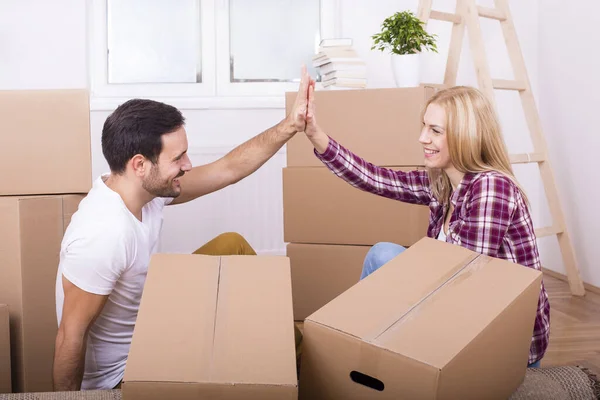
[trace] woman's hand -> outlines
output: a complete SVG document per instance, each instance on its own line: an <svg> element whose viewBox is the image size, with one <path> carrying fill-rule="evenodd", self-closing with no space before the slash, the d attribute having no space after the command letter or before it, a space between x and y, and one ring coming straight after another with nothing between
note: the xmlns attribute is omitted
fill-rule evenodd
<svg viewBox="0 0 600 400"><path fill-rule="evenodd" d="M309 82L308 91L308 104L306 118L306 126L304 132L315 148L321 154L325 152L329 143L329 136L324 133L317 124L315 114L315 106L314 95L315 81L311 78Z"/></svg>

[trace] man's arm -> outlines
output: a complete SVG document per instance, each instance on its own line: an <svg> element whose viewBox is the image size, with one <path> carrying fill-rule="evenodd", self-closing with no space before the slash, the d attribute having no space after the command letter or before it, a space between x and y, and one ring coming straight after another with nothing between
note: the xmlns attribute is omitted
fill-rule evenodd
<svg viewBox="0 0 600 400"><path fill-rule="evenodd" d="M172 201L171 205L184 203L221 189L237 182L253 173L267 161L296 133L295 128L285 120L235 148L223 157L212 163L192 168L192 170L180 178L181 188L181 194Z"/></svg>
<svg viewBox="0 0 600 400"><path fill-rule="evenodd" d="M79 288L63 277L62 282L64 293L64 300L62 316L56 339L53 371L54 391L67 391L80 390L84 371L87 335L91 326L105 305L108 296L89 293Z"/></svg>
<svg viewBox="0 0 600 400"><path fill-rule="evenodd" d="M235 148L222 158L212 163L192 168L192 170L180 178L181 188L181 194L169 204L181 204L218 190L235 183L253 173L267 161L288 141L293 137L296 132L303 132L305 128L306 113L308 102L308 88L312 80L303 66L302 76L298 93L291 111L287 117L279 123Z"/></svg>

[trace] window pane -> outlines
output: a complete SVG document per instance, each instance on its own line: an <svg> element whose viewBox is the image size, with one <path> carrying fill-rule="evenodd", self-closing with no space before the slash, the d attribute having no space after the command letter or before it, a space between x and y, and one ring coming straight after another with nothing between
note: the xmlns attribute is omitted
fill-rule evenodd
<svg viewBox="0 0 600 400"><path fill-rule="evenodd" d="M312 65L312 57L316 52L320 38L320 0L229 0L230 16L230 47L231 81L287 81L300 78L300 64L305 64L312 76L316 75Z"/></svg>
<svg viewBox="0 0 600 400"><path fill-rule="evenodd" d="M201 82L200 0L108 0L108 79L109 83L188 83Z"/></svg>

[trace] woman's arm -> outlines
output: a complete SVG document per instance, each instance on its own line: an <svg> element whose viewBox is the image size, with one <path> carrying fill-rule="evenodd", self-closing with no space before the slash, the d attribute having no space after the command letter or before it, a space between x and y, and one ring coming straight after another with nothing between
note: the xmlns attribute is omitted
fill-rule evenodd
<svg viewBox="0 0 600 400"><path fill-rule="evenodd" d="M414 204L429 205L431 201L431 192L429 186L428 173L424 170L417 170L406 172L375 166L349 151L334 140L328 137L328 146L322 154L315 147L315 154L327 167L339 177L358 189L392 199Z"/></svg>
<svg viewBox="0 0 600 400"><path fill-rule="evenodd" d="M417 170L408 172L398 171L377 166L364 160L339 144L320 129L316 122L315 116L314 93L314 84L312 81L308 93L308 105L305 134L315 147L315 154L330 170L356 188L385 197L413 204L428 205L432 202L428 175L426 171Z"/></svg>

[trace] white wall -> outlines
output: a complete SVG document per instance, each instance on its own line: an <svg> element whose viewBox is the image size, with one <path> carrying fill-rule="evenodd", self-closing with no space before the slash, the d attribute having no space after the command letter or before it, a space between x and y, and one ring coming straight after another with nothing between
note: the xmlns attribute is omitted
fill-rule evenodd
<svg viewBox="0 0 600 400"><path fill-rule="evenodd" d="M86 27L86 2L79 0L9 0L0 2L0 89L64 88L83 87L87 86ZM555 30L555 24L564 22L564 7L552 12L538 7L538 0L521 1L511 0L510 4L535 94L541 93L544 125L551 137L549 141L561 191L580 193L576 203L581 206L583 194L595 189L584 189L583 178L574 176L575 158L582 162L576 148L581 141L589 146L594 139L587 133L592 125L583 119L567 118L566 106L576 100L583 107L592 103L593 95L565 98L560 97L576 91L576 86L565 83L569 80L591 78L592 65L578 65L586 53L583 47L565 57L563 49L574 46L563 28ZM283 252L281 188L280 172L286 158L280 153L258 173L232 188L188 205L175 207L166 213L163 240L163 251L190 251L221 231L236 230L244 234L257 249L264 252ZM193 161L199 163L205 162L276 123L284 114L282 109L256 110L186 110L185 115L188 120L187 128ZM352 38L359 54L367 62L369 88L394 86L388 54L371 50L371 36L379 30L381 22L396 11L417 8L418 0L340 0L342 15L341 35ZM512 153L532 151L518 97L513 93L498 93L497 99L506 139ZM579 218L573 196L562 197L580 258L588 270L584 276L592 282L599 282L591 273L592 246L586 246L591 236L594 218ZM511 72L499 27L489 23L481 23L493 77L511 79ZM442 82L450 29L450 24L431 22L430 28L440 35L440 54L424 56L424 79L430 82ZM549 219L535 166L517 167L517 174L534 202L534 218L537 226L548 225ZM91 113L94 177L107 170L100 148L100 134L107 112L97 111ZM458 83L476 84L468 43L465 37ZM555 251L555 244L544 245L543 260L554 269L563 268ZM259 186L265 198L247 200L237 194ZM563 135L567 127L582 126L575 134L580 135L579 142L565 141ZM435 8L444 11L453 11L454 0L435 0ZM589 77L581 74L568 78L572 68L589 71ZM229 212L219 207L232 201L235 211ZM570 31L584 28L572 21ZM481 5L493 6L493 0L484 0ZM557 148L570 150L557 152Z"/></svg>
<svg viewBox="0 0 600 400"><path fill-rule="evenodd" d="M561 0L545 0L539 11L539 63L540 111L561 201L566 215L567 224L584 281L600 287L600 271L596 266L600 257L600 247L597 241L597 232L600 225L600 215L597 211L597 200L600 196L600 189L597 184L597 154L600 150L600 139L597 116L600 103L600 57L597 53L597 46L600 41L599 25L600 3L596 1L574 0L569 2L567 7ZM552 269L564 272L563 265L551 265Z"/></svg>
<svg viewBox="0 0 600 400"><path fill-rule="evenodd" d="M87 87L86 48L86 2L81 0L58 0L54 1L32 0L2 0L0 4L0 89L35 89L78 88Z"/></svg>

